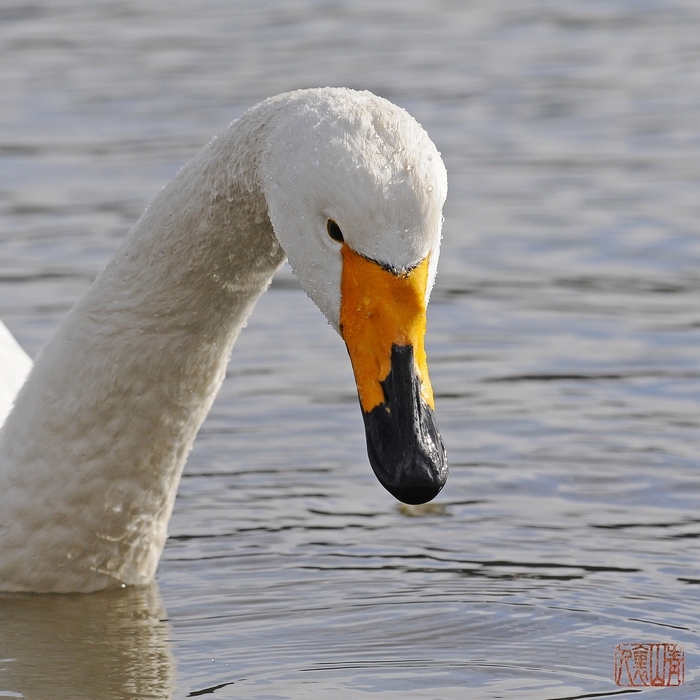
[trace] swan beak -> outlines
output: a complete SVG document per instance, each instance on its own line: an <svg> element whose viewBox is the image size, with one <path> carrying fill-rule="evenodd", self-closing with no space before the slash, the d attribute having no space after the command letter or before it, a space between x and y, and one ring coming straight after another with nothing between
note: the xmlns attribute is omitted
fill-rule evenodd
<svg viewBox="0 0 700 700"><path fill-rule="evenodd" d="M348 349L353 368L363 415L370 463L381 484L400 501L410 504L424 503L434 498L445 484L448 473L446 451L435 421L433 392L428 374L424 344L429 256L409 271L394 271L362 256L343 243L341 292L340 331Z"/></svg>

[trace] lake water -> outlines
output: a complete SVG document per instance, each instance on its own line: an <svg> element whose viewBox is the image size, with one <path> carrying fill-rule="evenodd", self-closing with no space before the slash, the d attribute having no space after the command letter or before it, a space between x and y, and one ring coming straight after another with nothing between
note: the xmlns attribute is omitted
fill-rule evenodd
<svg viewBox="0 0 700 700"><path fill-rule="evenodd" d="M367 462L361 418L345 348L285 268L261 300L233 353L229 375L185 469L156 586L87 596L3 596L0 600L0 696L42 700L137 700L194 697L263 699L382 698L555 700L623 695L690 700L700 697L700 135L700 7L695 0L440 0L322 0L268 1L5 0L0 6L0 316L30 353L35 354L161 186L215 133L259 99L287 90L324 84L368 88L409 109L441 149L450 177L441 268L430 309L427 345L440 425L450 458L451 476L434 509L422 514L402 510L376 481ZM617 643L666 642L684 645L686 681L680 688L626 689L613 681L613 654Z"/></svg>

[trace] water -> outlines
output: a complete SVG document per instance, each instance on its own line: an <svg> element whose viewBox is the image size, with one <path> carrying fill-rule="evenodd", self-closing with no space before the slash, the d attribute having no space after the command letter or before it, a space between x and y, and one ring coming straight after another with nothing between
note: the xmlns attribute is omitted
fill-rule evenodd
<svg viewBox="0 0 700 700"><path fill-rule="evenodd" d="M451 460L451 476L435 510L419 517L401 510L371 475L350 368L342 344L285 268L256 309L234 352L228 378L186 466L156 587L87 596L4 596L0 602L0 696L36 699L219 698L592 698L625 693L613 681L613 647L622 642L678 642L686 648L685 686L641 691L657 700L700 697L700 576L699 553L700 221L700 12L694 0L503 0L487 3L374 0L285 2L41 0L0 6L0 316L33 355L110 255L149 199L210 136L258 100L284 90L326 84L368 88L406 107L424 124L442 152L451 178L440 274L431 304L427 344L439 421Z"/></svg>

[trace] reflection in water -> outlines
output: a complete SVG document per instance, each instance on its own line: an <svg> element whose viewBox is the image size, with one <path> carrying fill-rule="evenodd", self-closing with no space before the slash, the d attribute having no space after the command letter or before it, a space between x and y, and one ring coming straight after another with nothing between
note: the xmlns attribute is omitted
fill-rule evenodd
<svg viewBox="0 0 700 700"><path fill-rule="evenodd" d="M157 586L150 586L103 592L87 595L53 595L7 594L0 596L0 695L53 700L89 698L160 700L171 697L175 681L175 662L169 647L166 615Z"/></svg>

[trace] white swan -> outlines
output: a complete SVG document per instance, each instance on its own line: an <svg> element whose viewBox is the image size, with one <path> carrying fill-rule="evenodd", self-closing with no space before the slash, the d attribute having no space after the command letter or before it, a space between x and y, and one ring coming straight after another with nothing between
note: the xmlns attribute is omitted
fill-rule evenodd
<svg viewBox="0 0 700 700"><path fill-rule="evenodd" d="M29 357L20 346L0 320L0 427L3 424L12 407L15 398L30 371L32 363Z"/></svg>
<svg viewBox="0 0 700 700"><path fill-rule="evenodd" d="M154 577L183 464L224 376L232 346L254 304L287 255L303 287L346 342L356 378L372 467L381 482L402 501L417 503L434 498L448 477L445 451L433 418L433 400L423 345L425 309L436 271L447 179L439 153L419 124L400 108L367 92L326 88L287 93L261 102L209 143L155 198L82 300L78 302L40 354L0 433L0 591L90 591L117 585L146 583Z"/></svg>

